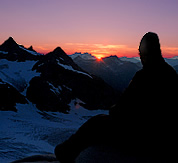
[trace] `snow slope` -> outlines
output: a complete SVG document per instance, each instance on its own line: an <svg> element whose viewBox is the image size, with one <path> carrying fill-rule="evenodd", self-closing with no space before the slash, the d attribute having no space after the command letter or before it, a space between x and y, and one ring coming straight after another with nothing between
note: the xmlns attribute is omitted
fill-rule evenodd
<svg viewBox="0 0 178 163"><path fill-rule="evenodd" d="M41 74L31 70L36 61L29 61L21 62L13 61L9 61L5 59L0 59L0 79L4 80L3 81L8 83L15 87L16 89L24 95L26 94L26 89L28 86L30 80L35 76L39 76Z"/></svg>
<svg viewBox="0 0 178 163"><path fill-rule="evenodd" d="M85 75L91 78L92 80L92 77L88 74L81 71L75 70L72 68L72 66L61 64L59 61L58 64L59 65L65 69L78 73Z"/></svg>
<svg viewBox="0 0 178 163"><path fill-rule="evenodd" d="M68 114L40 111L36 109L35 105L29 102L29 104L17 104L17 108L18 112L6 111L0 111L0 117L1 121L0 126L0 162L4 163L13 161L24 157L29 156L36 154L44 154L53 153L54 149L57 144L62 142L68 138L72 134L88 119L92 116L103 113L108 115L108 111L99 110L91 111L85 109L79 106L79 104L75 105L73 104L81 101L78 99L71 101L70 105L71 109L70 113Z"/></svg>

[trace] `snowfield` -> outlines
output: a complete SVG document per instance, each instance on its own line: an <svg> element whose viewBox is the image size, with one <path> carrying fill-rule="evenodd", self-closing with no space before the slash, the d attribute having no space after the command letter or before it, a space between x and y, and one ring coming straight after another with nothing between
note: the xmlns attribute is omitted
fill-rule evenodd
<svg viewBox="0 0 178 163"><path fill-rule="evenodd" d="M5 59L0 59L0 79L4 80L3 81L8 83L14 87L21 93L24 95L26 95L26 88L27 88L29 83L32 78L36 76L40 76L40 73L35 72L37 71L32 71L32 69L33 65L38 61L31 61L19 62L9 61Z"/></svg>
<svg viewBox="0 0 178 163"><path fill-rule="evenodd" d="M35 105L29 102L29 104L17 104L16 109L17 107L18 112L6 111L0 111L0 117L1 121L0 128L0 162L4 163L13 161L24 157L33 155L38 154L44 154L53 153L55 146L65 140L71 135L85 122L91 117L98 114L108 114L108 111L100 110L89 111L79 106L79 104L73 105L80 102L79 98L75 100L72 100L70 104L71 110L69 114L65 114L57 112L52 112L40 111L36 109Z"/></svg>

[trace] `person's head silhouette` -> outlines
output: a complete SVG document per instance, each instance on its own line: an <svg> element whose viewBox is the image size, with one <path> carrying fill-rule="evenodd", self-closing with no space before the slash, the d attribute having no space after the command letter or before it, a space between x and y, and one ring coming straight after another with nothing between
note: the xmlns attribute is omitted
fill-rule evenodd
<svg viewBox="0 0 178 163"><path fill-rule="evenodd" d="M143 66L149 66L153 65L158 64L159 61L163 59L162 56L160 46L159 39L157 34L152 32L149 32L145 34L141 40L139 48L140 59L141 59Z"/></svg>

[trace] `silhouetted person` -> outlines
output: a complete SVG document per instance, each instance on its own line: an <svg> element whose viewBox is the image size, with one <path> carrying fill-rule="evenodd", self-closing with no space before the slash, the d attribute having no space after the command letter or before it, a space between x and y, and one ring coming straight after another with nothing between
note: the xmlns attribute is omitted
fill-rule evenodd
<svg viewBox="0 0 178 163"><path fill-rule="evenodd" d="M110 115L100 115L93 117L80 127L78 131L62 144L58 145L55 150L56 157L62 162L70 162L74 161L81 151L92 145L101 144L110 145L119 149L122 154L131 156L162 160L169 160L177 156L176 150L177 146L177 110L178 76L174 69L165 62L161 54L159 39L156 33L149 32L144 35L140 43L139 49L139 53L143 68L139 71L136 74L118 102L114 107L110 109Z"/></svg>

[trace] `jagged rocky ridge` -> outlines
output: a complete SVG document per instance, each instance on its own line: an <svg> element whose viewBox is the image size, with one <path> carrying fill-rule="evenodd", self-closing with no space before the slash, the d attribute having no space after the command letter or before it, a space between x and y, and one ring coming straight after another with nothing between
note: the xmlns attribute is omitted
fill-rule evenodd
<svg viewBox="0 0 178 163"><path fill-rule="evenodd" d="M40 54L34 51L32 47L28 48L28 49L23 46L16 43L12 37L11 37L3 43L0 47L0 59L7 63L5 68L8 69L8 64L16 64L30 62L31 64L31 68L27 70L28 81L25 77L20 76L21 70L15 73L19 76L19 80L16 80L16 75L13 79L9 76L5 74L6 72L4 68L0 69L0 80L2 75L2 81L0 85L4 84L8 84L16 90L13 97L18 97L17 94L21 94L26 101L24 102L30 101L34 103L38 109L42 110L51 111L57 111L67 113L69 109L68 105L72 99L78 98L82 101L81 105L88 109L108 109L114 102L116 93L113 89L102 80L95 76L91 75L84 71L76 64L73 61L60 47L56 48L54 51L49 53L45 55ZM24 80L24 86L20 89L16 87L21 78ZM13 107L17 103L21 103L20 96L19 99L13 98ZM34 74L30 78L28 74ZM25 67L21 67L22 71ZM0 103L5 106L2 101ZM8 102L8 96L6 100ZM8 107L5 108L8 110ZM4 108L3 106L0 108Z"/></svg>

